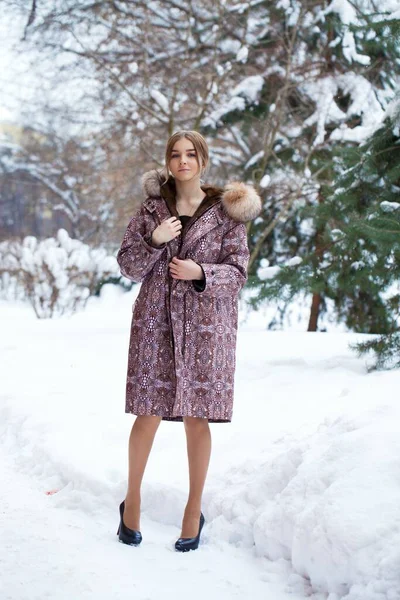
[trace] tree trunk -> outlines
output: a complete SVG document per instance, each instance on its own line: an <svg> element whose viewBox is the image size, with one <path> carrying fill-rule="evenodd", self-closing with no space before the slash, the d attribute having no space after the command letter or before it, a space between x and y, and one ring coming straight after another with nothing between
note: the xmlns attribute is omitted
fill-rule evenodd
<svg viewBox="0 0 400 600"><path fill-rule="evenodd" d="M322 299L322 295L314 292L312 298L308 327L307 331L313 332L317 332L318 321ZM315 237L315 268L317 268L321 262L323 258L324 253L323 242L323 226L317 229ZM321 190L319 190L318 197L318 203L323 205L324 199Z"/></svg>
<svg viewBox="0 0 400 600"><path fill-rule="evenodd" d="M308 327L307 331L312 332L317 331L318 320L321 301L321 294L314 293L312 297L312 301Z"/></svg>

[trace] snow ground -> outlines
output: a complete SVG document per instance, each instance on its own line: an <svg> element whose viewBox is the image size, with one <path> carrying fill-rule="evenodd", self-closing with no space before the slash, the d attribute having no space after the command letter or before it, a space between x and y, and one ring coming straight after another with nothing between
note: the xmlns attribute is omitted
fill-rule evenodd
<svg viewBox="0 0 400 600"><path fill-rule="evenodd" d="M400 382L400 371L366 374L365 363L349 350L348 343L360 337L344 333L265 332L260 315L253 315L239 329L234 416L231 424L212 424L213 452L202 505L206 521L199 550L183 555L174 551L173 544L179 533L188 484L185 438L182 423L161 423L145 474L142 493L142 545L136 549L117 543L118 505L125 493L127 462L127 440L134 417L124 414L124 390L131 307L136 292L126 294L104 288L103 299L91 299L86 310L70 318L37 321L32 310L21 304L1 303L2 323L0 345L2 373L0 396L0 472L3 503L0 513L0 599L5 600L117 598L130 591L139 600L169 599L190 592L190 598L297 600L308 596L316 600L400 600L400 475L399 409L396 392ZM53 496L45 491L59 489Z"/></svg>

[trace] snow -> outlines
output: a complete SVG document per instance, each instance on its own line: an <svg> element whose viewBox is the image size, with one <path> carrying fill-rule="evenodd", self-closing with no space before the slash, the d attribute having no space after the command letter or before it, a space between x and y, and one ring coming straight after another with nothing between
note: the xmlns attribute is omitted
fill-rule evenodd
<svg viewBox="0 0 400 600"><path fill-rule="evenodd" d="M239 62L246 63L248 56L249 50L247 46L242 46L237 53L236 58L237 61Z"/></svg>
<svg viewBox="0 0 400 600"><path fill-rule="evenodd" d="M329 139L333 141L346 141L361 142L371 135L380 125L384 116L384 111L372 85L366 78L359 74L349 71L338 76L332 77L330 76L303 84L304 91L316 102L316 111L306 119L304 123L305 128L317 123L317 135L313 145L321 144L324 140L326 133L326 125L333 122L339 124L330 135ZM340 89L344 95L350 94L351 100L347 111L343 112L334 101ZM360 115L362 119L361 125L351 128L344 123L353 115Z"/></svg>
<svg viewBox="0 0 400 600"><path fill-rule="evenodd" d="M24 304L2 303L3 322L0 346L3 370L0 398L0 475L2 479L1 597L10 600L89 598L119 599L129 588L139 600L173 599L190 589L191 598L241 598L285 600L308 597L317 600L397 600L400 584L398 565L400 557L400 438L398 434L400 407L393 392L400 385L400 371L367 373L366 366L347 345L366 336L337 333L267 332L261 312L252 314L239 328L234 416L231 425L212 425L213 453L203 499L206 522L199 550L184 556L174 552L187 492L187 462L183 424L163 422L157 433L142 488L142 546L133 549L117 543L118 505L126 490L127 442L133 417L124 414L125 369L131 311L139 286L127 294L110 285L102 287L102 298L91 298L86 309L69 318L39 321Z"/></svg>
<svg viewBox="0 0 400 600"><path fill-rule="evenodd" d="M299 2L295 1L288 2L288 0L280 0L277 4L277 8L281 8L285 10L287 18L287 25L293 27L291 26L295 26L299 18L300 11L301 7Z"/></svg>
<svg viewBox="0 0 400 600"><path fill-rule="evenodd" d="M400 203L396 202L384 201L380 203L380 207L382 211L388 213L397 211L400 207Z"/></svg>
<svg viewBox="0 0 400 600"><path fill-rule="evenodd" d="M204 127L210 126L214 128L218 126L222 121L222 119L230 113L236 111L244 111L247 105L257 104L264 83L264 79L261 75L248 76L232 89L227 100L218 108L213 111L201 121ZM243 48L240 48L239 53L243 51ZM242 52L241 57L243 59L244 55ZM237 60L239 60L238 55L237 56Z"/></svg>
<svg viewBox="0 0 400 600"><path fill-rule="evenodd" d="M249 168L251 166L255 164L260 160L262 159L264 155L264 151L262 150L252 156L246 163L244 167L245 170Z"/></svg>
<svg viewBox="0 0 400 600"><path fill-rule="evenodd" d="M356 9L352 3L347 0L333 0L329 5L324 11L324 15L334 12L338 14L343 24L349 25L349 24L358 22Z"/></svg>
<svg viewBox="0 0 400 600"><path fill-rule="evenodd" d="M131 62L127 64L130 72L135 75L136 74L137 74L139 69L138 64L137 62Z"/></svg>
<svg viewBox="0 0 400 600"><path fill-rule="evenodd" d="M363 13L368 14L374 13L378 14L380 19L386 18L379 15L376 10L375 6L367 0L366 4L363 8L357 7L353 3L348 0L333 0L329 5L322 13L323 16L332 13L337 13L344 26L342 42L343 54L346 59L349 63L357 62L365 66L369 65L371 60L369 56L357 53L356 43L353 32L349 28L350 25L361 26L364 24L362 18L358 18L357 9L364 17ZM391 1L384 0L380 5L380 13L384 13L385 8L390 8Z"/></svg>
<svg viewBox="0 0 400 600"><path fill-rule="evenodd" d="M169 112L169 102L165 95L155 89L150 89L150 95L153 99L163 111L164 113L168 114Z"/></svg>
<svg viewBox="0 0 400 600"><path fill-rule="evenodd" d="M236 54L240 51L241 45L241 44L239 40L227 39L223 39L219 42L219 46L218 46L222 53L225 53L229 54L231 53Z"/></svg>
<svg viewBox="0 0 400 600"><path fill-rule="evenodd" d="M304 260L300 257L296 256L294 257L293 257L287 261L286 261L285 265L288 266L296 266L302 263L303 261Z"/></svg>
<svg viewBox="0 0 400 600"><path fill-rule="evenodd" d="M271 178L269 174L265 174L260 181L260 187L264 189L264 188L268 187L269 184L271 180Z"/></svg>
<svg viewBox="0 0 400 600"><path fill-rule="evenodd" d="M350 264L351 268L355 270L359 270L365 268L366 265L365 264L363 261L356 261Z"/></svg>
<svg viewBox="0 0 400 600"><path fill-rule="evenodd" d="M260 267L257 271L257 275L260 280L265 280L274 278L279 272L281 267L277 266L267 266L265 267Z"/></svg>
<svg viewBox="0 0 400 600"><path fill-rule="evenodd" d="M269 261L266 259L262 259L260 262L260 266L257 271L257 275L260 280L265 280L274 278L280 272L281 268L280 266L269 266ZM304 260L300 257L296 256L287 260L283 265L289 267L294 267L300 265Z"/></svg>
<svg viewBox="0 0 400 600"><path fill-rule="evenodd" d="M214 128L218 125L222 123L222 119L227 115L232 112L237 111L243 111L246 105L245 103L245 99L241 97L236 96L231 98L224 104L219 108L203 119L202 124L205 127L210 126Z"/></svg>
<svg viewBox="0 0 400 600"><path fill-rule="evenodd" d="M360 69L355 64L354 69L334 76L329 75L302 82L300 86L316 105L316 109L303 123L304 128L316 124L318 131L313 145L324 143L326 132L326 125L330 123L337 123L329 137L331 141L360 143L373 134L387 116L391 116L398 108L398 98L393 98L393 91L396 87L397 83L395 79L391 79L391 86L378 87L361 74L355 71ZM369 57L356 54L353 32L345 31L342 38L343 52L349 61L357 61L366 66L370 63ZM355 10L349 3L336 0L330 4L325 13L347 7L350 12ZM338 94L349 95L351 99L347 110L342 110L335 101ZM346 123L354 115L361 118L361 124L355 127L348 127ZM340 38L336 37L329 45L336 46ZM382 8L388 10L392 7L386 2ZM384 20L384 13L380 13L380 18ZM345 23L351 18L347 15Z"/></svg>
<svg viewBox="0 0 400 600"><path fill-rule="evenodd" d="M365 55L359 54L356 49L356 45L353 33L349 31L345 31L343 38L342 43L343 54L350 63L354 61L366 66L370 64L371 60L369 56Z"/></svg>
<svg viewBox="0 0 400 600"><path fill-rule="evenodd" d="M393 128L394 135L398 136L400 128L400 97L395 97L390 101L382 118L383 121L388 117L394 121L394 130Z"/></svg>
<svg viewBox="0 0 400 600"><path fill-rule="evenodd" d="M317 80L304 84L305 92L316 102L317 110L304 121L304 127L308 127L316 123L317 125L317 135L314 141L314 145L321 144L324 140L326 132L325 129L325 124L331 121L340 121L345 118L345 114L339 108L334 101L334 97L337 92L337 78L329 77Z"/></svg>
<svg viewBox="0 0 400 600"><path fill-rule="evenodd" d="M314 235L315 235L315 226L314 221L310 218L305 218L300 222L299 229L299 230L302 236L306 237L310 237Z"/></svg>
<svg viewBox="0 0 400 600"><path fill-rule="evenodd" d="M259 75L254 75L246 78L237 85L232 91L232 96L237 96L241 95L247 100L249 104L256 104L260 93L264 84L264 78Z"/></svg>

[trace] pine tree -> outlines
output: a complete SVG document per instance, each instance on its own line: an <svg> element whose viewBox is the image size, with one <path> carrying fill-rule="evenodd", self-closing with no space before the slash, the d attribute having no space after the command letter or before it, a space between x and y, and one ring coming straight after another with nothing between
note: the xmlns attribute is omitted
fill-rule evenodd
<svg viewBox="0 0 400 600"><path fill-rule="evenodd" d="M259 271L260 278L265 278L258 295L252 300L255 307L265 298L278 298L289 304L296 295L306 292L332 301L338 320L344 322L349 329L359 332L382 334L380 338L356 346L361 353L373 348L378 354L377 367L387 364L392 352L397 352L397 358L393 364L400 366L400 340L398 315L400 307L400 100L391 105L382 124L369 139L358 147L341 149L335 158L335 168L340 173L336 178L333 190L329 196L327 188L322 192L327 195L326 201L303 209L302 213L303 219L310 219L318 242L310 253L304 257L300 265L294 265L300 261L293 261L281 268L269 268Z"/></svg>
<svg viewBox="0 0 400 600"><path fill-rule="evenodd" d="M371 274L381 287L379 295L385 315L386 329L380 337L353 345L360 355L365 354L371 350L375 352L376 361L372 368L400 367L400 321L399 317L400 299L400 108L393 119L388 119L387 125L379 130L372 139L366 154L362 161L364 168L364 176L370 192L375 194L379 207L372 208L365 218L355 224L354 233L374 244L379 257ZM377 264L383 265L378 273Z"/></svg>
<svg viewBox="0 0 400 600"><path fill-rule="evenodd" d="M267 260L281 266L293 256L313 257L313 291L308 330L317 330L319 318L329 300L329 285L322 274L318 275L320 267L324 270L325 238L324 206L331 193L333 183L340 174L342 151L357 152L360 141L367 138L381 120L398 84L397 70L400 60L399 21L390 15L391 3L384 0L378 6L368 0L332 2L328 5L320 0L300 3L288 0L273 4L265 2L249 7L253 21L268 20L265 29L255 32L250 42L242 81L234 87L230 96L203 123L211 135L213 129L228 141L240 140L240 147L248 149L248 154L241 166L247 179L259 185L264 197L263 213L248 226L251 255L249 267L250 277L257 284L257 268Z"/></svg>

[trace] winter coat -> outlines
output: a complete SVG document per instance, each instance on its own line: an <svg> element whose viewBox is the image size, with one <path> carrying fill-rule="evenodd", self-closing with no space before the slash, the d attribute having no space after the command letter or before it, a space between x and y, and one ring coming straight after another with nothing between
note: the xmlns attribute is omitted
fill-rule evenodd
<svg viewBox="0 0 400 600"><path fill-rule="evenodd" d="M168 421L182 421L184 416L207 418L209 422L228 422L232 419L238 314L238 296L247 279L247 268L249 257L245 222L254 219L261 212L261 200L253 187L239 182L231 183L222 188L203 184L202 189L206 195L196 212L182 228L180 235L157 248L151 242L152 231L164 220L174 215L179 218L175 203L176 188L172 176L166 181L157 170L144 173L142 181L145 198L128 225L117 258L122 275L142 285L133 307L127 372L125 412L137 415L157 415ZM174 256L183 259L190 258L201 266L204 274L204 281L172 279L168 266Z"/></svg>

